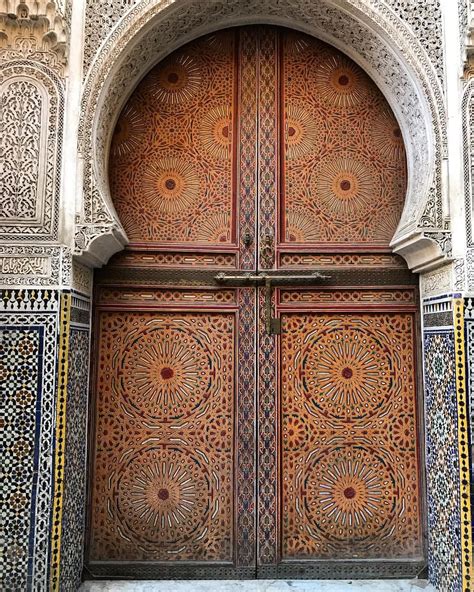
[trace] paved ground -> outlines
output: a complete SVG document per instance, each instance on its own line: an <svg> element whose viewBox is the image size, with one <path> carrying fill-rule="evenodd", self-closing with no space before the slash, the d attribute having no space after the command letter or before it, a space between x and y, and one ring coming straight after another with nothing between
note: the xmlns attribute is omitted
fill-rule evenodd
<svg viewBox="0 0 474 592"><path fill-rule="evenodd" d="M259 581L136 581L132 582L118 581L87 582L82 585L79 592L435 592L435 589L424 580L390 580L378 581L374 580L334 581L303 581L261 580Z"/></svg>

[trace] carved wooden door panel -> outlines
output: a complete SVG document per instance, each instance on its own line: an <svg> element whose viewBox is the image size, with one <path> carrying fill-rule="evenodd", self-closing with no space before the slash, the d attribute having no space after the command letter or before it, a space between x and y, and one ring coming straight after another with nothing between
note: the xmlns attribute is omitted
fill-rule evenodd
<svg viewBox="0 0 474 592"><path fill-rule="evenodd" d="M114 204L131 242L126 251L116 256L96 277L95 333L87 568L93 575L169 578L296 577L374 577L415 574L423 565L423 556L416 398L416 280L388 247L402 210L406 177L404 149L399 128L382 95L358 66L332 47L299 33L271 27L249 27L219 32L190 43L154 68L138 86L120 116L111 146L110 181Z"/></svg>

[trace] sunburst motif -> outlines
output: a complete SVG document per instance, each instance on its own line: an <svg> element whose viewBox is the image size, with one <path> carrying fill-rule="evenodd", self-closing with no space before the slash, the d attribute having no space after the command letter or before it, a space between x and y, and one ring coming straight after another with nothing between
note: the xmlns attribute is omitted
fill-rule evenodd
<svg viewBox="0 0 474 592"><path fill-rule="evenodd" d="M157 213L168 217L177 216L193 207L200 193L200 178L193 164L183 159L172 157L165 157L152 162L145 170L142 181L142 189L144 198Z"/></svg>
<svg viewBox="0 0 474 592"><path fill-rule="evenodd" d="M142 146L144 137L147 129L146 122L141 113L134 108L129 102L120 116L114 131L111 148L111 157L122 158L131 155L136 155L139 150Z"/></svg>
<svg viewBox="0 0 474 592"><path fill-rule="evenodd" d="M360 161L350 157L326 158L312 175L311 180L312 193L316 205L324 211L332 218L347 222L363 219L372 208L378 192L380 192L380 180L377 172L368 161Z"/></svg>
<svg viewBox="0 0 474 592"><path fill-rule="evenodd" d="M177 525L184 519L191 514L197 495L196 486L184 467L165 461L145 467L141 473L136 476L135 483L132 487L131 493L137 511L142 513L143 519L147 522L152 521L154 526L164 528L171 523Z"/></svg>
<svg viewBox="0 0 474 592"><path fill-rule="evenodd" d="M318 137L322 137L321 129L318 136L318 127L314 118L302 107L290 104L287 108L286 115L285 134L287 149L287 156L291 159L297 159L312 151L316 150Z"/></svg>
<svg viewBox="0 0 474 592"><path fill-rule="evenodd" d="M231 230L230 217L227 213L222 212L215 214L209 214L207 213L199 218L196 223L196 240L211 243L228 243L231 239Z"/></svg>
<svg viewBox="0 0 474 592"><path fill-rule="evenodd" d="M174 56L158 66L154 69L148 78L147 83L148 90L155 100L171 105L175 105L184 102L188 102L198 93L202 80L202 76L201 71L195 59L186 53Z"/></svg>
<svg viewBox="0 0 474 592"><path fill-rule="evenodd" d="M193 536L198 536L205 528L205 518L213 506L207 502L212 498L212 485L208 477L209 471L198 456L178 447L166 445L147 449L139 452L137 456L129 458L121 468L118 480L117 497L119 501L118 507L124 521L130 530L148 542L154 541L160 544L173 546L179 543L184 544Z"/></svg>
<svg viewBox="0 0 474 592"><path fill-rule="evenodd" d="M216 370L213 364L215 356L210 353L201 338L178 327L161 326L145 332L136 339L126 353L122 363L121 386L127 394L127 402L135 408L144 409L150 417L164 421L174 420L194 413L220 386L219 381L215 379Z"/></svg>
<svg viewBox="0 0 474 592"><path fill-rule="evenodd" d="M208 111L201 120L199 133L201 142L203 146L211 155L220 159L228 159L230 154L232 143L232 120L230 110L227 106L219 106Z"/></svg>
<svg viewBox="0 0 474 592"><path fill-rule="evenodd" d="M310 44L308 39L298 32L288 31L284 38L285 42L284 48L285 54L291 56L300 58L302 54L310 48ZM314 45L315 41L316 40L312 40Z"/></svg>
<svg viewBox="0 0 474 592"><path fill-rule="evenodd" d="M310 211L296 208L288 210L286 217L286 230L285 237L287 242L292 242L301 243L312 242L322 240L322 236L320 226L320 221L312 216Z"/></svg>
<svg viewBox="0 0 474 592"><path fill-rule="evenodd" d="M321 99L332 107L343 108L353 108L368 99L367 81L359 67L346 57L341 55L331 55L319 65L315 76L317 93Z"/></svg>
<svg viewBox="0 0 474 592"><path fill-rule="evenodd" d="M380 411L390 398L390 394L394 384L394 377L391 360L386 347L373 335L366 330L343 326L326 330L302 352L301 360L298 360L298 370L301 380L296 384L307 401L327 416L341 420L351 421L369 417Z"/></svg>
<svg viewBox="0 0 474 592"><path fill-rule="evenodd" d="M388 464L378 455L360 446L345 447L343 455L339 450L332 450L309 465L305 483L307 494L305 501L307 519L318 524L318 528L326 530L330 539L347 540L347 536L353 537L357 541L369 535L374 536L374 531L384 531L393 518L393 511L395 496L395 480Z"/></svg>
<svg viewBox="0 0 474 592"><path fill-rule="evenodd" d="M380 110L374 119L370 119L368 130L373 142L374 148L381 157L394 164L405 158L405 151L403 138L401 130L393 114L386 108Z"/></svg>

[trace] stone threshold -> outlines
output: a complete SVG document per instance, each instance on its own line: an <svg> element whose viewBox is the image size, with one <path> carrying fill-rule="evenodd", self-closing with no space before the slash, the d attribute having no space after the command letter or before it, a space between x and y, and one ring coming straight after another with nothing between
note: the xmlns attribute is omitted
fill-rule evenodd
<svg viewBox="0 0 474 592"><path fill-rule="evenodd" d="M435 592L435 588L425 580L414 579L414 580L297 580L290 581L278 580L215 580L143 581L96 581L84 582L80 588L80 592Z"/></svg>

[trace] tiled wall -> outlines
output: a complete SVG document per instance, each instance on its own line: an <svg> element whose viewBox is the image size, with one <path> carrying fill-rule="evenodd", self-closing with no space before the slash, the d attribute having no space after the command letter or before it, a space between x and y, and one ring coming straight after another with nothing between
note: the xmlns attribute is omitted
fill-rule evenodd
<svg viewBox="0 0 474 592"><path fill-rule="evenodd" d="M463 343L456 331L455 312L456 301L451 294L443 298L431 299L424 302L424 377L425 437L428 525L428 556L430 580L442 592L460 592L466 590L472 567L466 564L466 542L462 537L462 525L467 515L465 506L462 502L459 425L460 410L463 403L463 396L459 388L460 382L463 378L463 364L458 364L457 355Z"/></svg>
<svg viewBox="0 0 474 592"><path fill-rule="evenodd" d="M0 466L2 489L1 517L0 521L5 532L5 550L0 569L0 589L19 591L32 588L33 582L36 590L46 589L49 575L49 549L51 525L51 506L53 491L52 464L54 440L56 381L56 363L59 293L53 290L28 290L18 291L9 290L1 292L0 309L1 338L0 343L0 374L2 379L1 416L2 457Z"/></svg>

